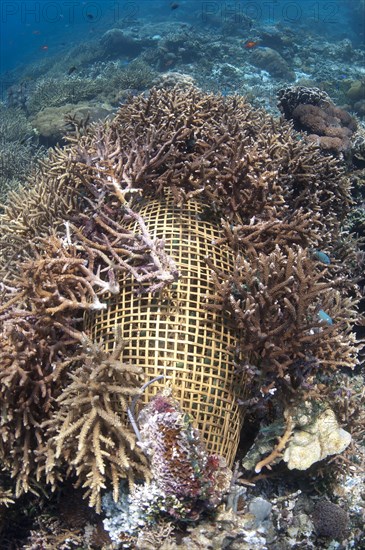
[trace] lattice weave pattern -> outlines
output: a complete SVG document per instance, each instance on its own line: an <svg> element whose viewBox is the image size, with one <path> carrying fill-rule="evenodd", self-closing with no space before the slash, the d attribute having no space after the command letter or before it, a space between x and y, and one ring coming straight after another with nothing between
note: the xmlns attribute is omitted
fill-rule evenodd
<svg viewBox="0 0 365 550"><path fill-rule="evenodd" d="M145 199L132 207L141 214L151 235L165 240L165 250L176 262L180 275L178 281L162 292L141 294L137 292L138 287L129 276L122 280L120 295L109 298L107 309L98 311L86 319L86 330L95 341L103 340L106 350L112 350L116 325L121 326L122 336L127 341L122 360L143 367L146 381L162 374L168 377L173 387L173 394L180 402L184 411L192 414L210 452L223 455L231 466L237 449L243 417L236 400L245 397L244 381L235 375L236 348L238 333L231 320L219 312L209 312L205 306L207 294L213 293L213 285L209 278L210 274L205 259L208 255L222 271L233 270L233 254L225 247L214 246L212 242L220 236L219 222L205 221L204 216L205 206L197 200L192 200L182 208L176 207L170 197L163 199ZM160 388L158 383L150 386L146 391L145 400L149 400ZM138 228L131 223L130 228L137 232ZM161 385L166 383L163 379Z"/></svg>

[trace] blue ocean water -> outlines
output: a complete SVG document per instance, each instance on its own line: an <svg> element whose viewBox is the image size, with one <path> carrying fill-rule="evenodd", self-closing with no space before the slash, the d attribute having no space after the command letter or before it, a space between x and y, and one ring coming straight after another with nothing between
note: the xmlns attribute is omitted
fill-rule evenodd
<svg viewBox="0 0 365 550"><path fill-rule="evenodd" d="M131 28L145 23L178 21L192 25L197 29L214 29L217 33L226 22L233 22L239 27L242 22L242 38L250 39L250 34L244 23L247 17L251 19L254 26L258 28L262 25L284 25L296 31L300 30L318 34L319 39L338 41L348 38L356 47L364 46L364 2L360 0L295 0L261 0L234 2L225 1L157 0L121 1L110 0L96 1L58 0L3 0L0 5L1 10L0 31L0 73L4 79L7 71L57 55L62 55L71 47L86 41L90 42L97 41L108 28L112 28L117 23Z"/></svg>

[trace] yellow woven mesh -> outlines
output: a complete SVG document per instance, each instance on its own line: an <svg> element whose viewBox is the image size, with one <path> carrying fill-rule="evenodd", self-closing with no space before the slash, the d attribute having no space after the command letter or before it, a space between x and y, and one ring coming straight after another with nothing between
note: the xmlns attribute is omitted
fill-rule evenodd
<svg viewBox="0 0 365 550"><path fill-rule="evenodd" d="M231 466L237 449L242 421L242 413L236 402L237 397L243 398L245 394L243 379L237 380L234 363L238 333L231 320L220 313L209 312L204 305L206 295L214 292L205 258L209 255L217 267L224 271L233 269L233 255L225 246L213 246L212 241L220 236L218 222L202 221L199 214L204 211L204 205L197 200L192 200L182 208L176 207L170 197L164 199L150 199L133 206L142 216L151 235L165 240L165 250L176 262L180 275L179 280L163 292L140 294L130 275L121 280L121 290L119 295L108 298L108 308L96 312L86 318L86 330L95 341L103 341L107 351L113 350L116 324L121 327L122 337L127 341L122 360L143 367L146 381L162 374L169 377L174 396L179 400L184 410L193 416L210 452L223 455ZM145 403L167 382L163 380L148 387L144 396ZM137 232L139 227L133 223L127 226Z"/></svg>

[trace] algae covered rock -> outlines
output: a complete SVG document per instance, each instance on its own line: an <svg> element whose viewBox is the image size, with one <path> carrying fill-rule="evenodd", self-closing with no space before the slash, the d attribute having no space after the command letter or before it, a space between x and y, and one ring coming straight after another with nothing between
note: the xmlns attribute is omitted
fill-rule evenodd
<svg viewBox="0 0 365 550"><path fill-rule="evenodd" d="M295 80L295 73L289 66L285 59L275 50L271 48L265 47L261 47L253 51L250 60L252 64L258 67L267 71L274 77L283 79L288 80Z"/></svg>
<svg viewBox="0 0 365 550"><path fill-rule="evenodd" d="M92 122L104 119L114 110L109 104L95 104L87 102L81 102L75 105L69 104L57 107L48 107L40 111L32 120L33 127L36 129L40 142L47 146L53 146L58 143L63 143L63 138L69 128L65 118L70 116L75 117L79 120L88 120Z"/></svg>
<svg viewBox="0 0 365 550"><path fill-rule="evenodd" d="M351 84L350 88L347 90L346 95L348 99L352 102L354 102L359 101L363 99L365 94L365 81L363 80L354 80Z"/></svg>

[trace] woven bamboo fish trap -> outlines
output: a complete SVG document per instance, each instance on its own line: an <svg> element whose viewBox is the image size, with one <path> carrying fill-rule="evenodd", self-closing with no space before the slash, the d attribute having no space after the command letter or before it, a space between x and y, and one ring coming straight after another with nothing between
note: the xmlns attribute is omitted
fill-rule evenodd
<svg viewBox="0 0 365 550"><path fill-rule="evenodd" d="M120 327L122 336L127 342L123 352L123 362L141 366L145 374L144 382L163 374L169 379L175 397L180 403L184 411L192 415L205 441L209 451L223 456L229 465L233 465L243 419L242 407L238 406L237 399L246 397L243 379L235 374L236 348L239 333L232 320L221 312L211 312L206 307L206 296L215 292L205 259L208 255L220 270L227 272L232 271L234 259L232 252L225 246L214 246L213 241L221 236L219 222L205 221L203 214L207 206L198 200L191 200L181 208L175 205L168 195L163 199L145 199L132 206L143 218L151 236L165 241L165 250L176 262L180 275L178 281L161 292L150 293L139 293L140 287L129 275L120 281L120 295L107 297L107 309L96 311L86 319L86 330L94 341L102 341L106 350L112 351L114 343L116 326ZM163 380L148 386L143 398L147 403L167 382ZM138 233L138 226L130 223L126 227Z"/></svg>

